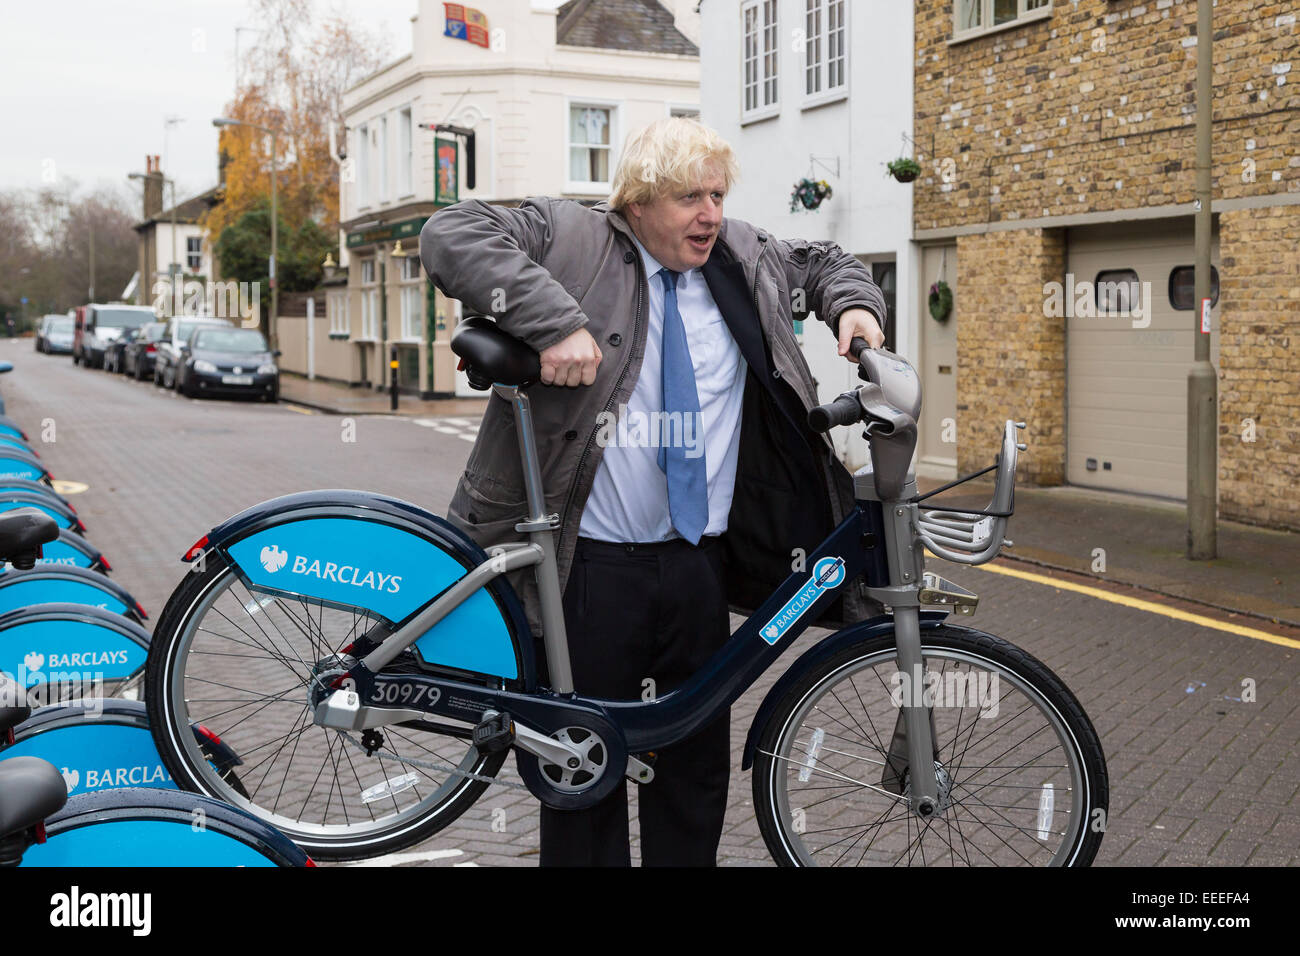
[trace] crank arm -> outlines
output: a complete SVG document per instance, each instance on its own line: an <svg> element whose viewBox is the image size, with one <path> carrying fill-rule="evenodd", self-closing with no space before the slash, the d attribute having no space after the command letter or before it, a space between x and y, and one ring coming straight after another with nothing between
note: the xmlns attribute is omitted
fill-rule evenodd
<svg viewBox="0 0 1300 956"><path fill-rule="evenodd" d="M514 726L513 744L518 748L534 755L549 763L568 769L575 769L582 765L582 755L578 750L547 735L542 734L516 722ZM483 715L484 721L496 716L496 712L488 710Z"/></svg>

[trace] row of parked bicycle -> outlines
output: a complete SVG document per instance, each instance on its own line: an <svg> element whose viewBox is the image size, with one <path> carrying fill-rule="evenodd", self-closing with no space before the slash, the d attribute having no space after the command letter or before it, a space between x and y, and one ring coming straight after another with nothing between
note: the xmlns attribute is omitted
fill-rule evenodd
<svg viewBox="0 0 1300 956"><path fill-rule="evenodd" d="M150 641L145 608L109 576L110 564L85 538L86 529L74 506L53 488L53 480L20 424L5 416L0 398L0 678L0 866L311 865L308 855L277 830L247 813L216 800L176 789L153 741L146 705L138 699ZM239 792L240 757L206 727L192 725L197 745L216 770Z"/></svg>
<svg viewBox="0 0 1300 956"><path fill-rule="evenodd" d="M279 393L278 351L271 352L260 330L238 326L225 319L197 316L176 316L160 319L150 307L93 304L72 309L68 315L47 315L38 326L35 343L37 352L71 354L74 363L125 375L191 396L248 396L274 403Z"/></svg>

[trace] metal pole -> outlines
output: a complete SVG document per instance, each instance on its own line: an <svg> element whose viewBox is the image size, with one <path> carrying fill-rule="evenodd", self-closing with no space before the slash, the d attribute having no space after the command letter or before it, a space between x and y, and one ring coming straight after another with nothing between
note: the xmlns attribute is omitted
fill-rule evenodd
<svg viewBox="0 0 1300 956"><path fill-rule="evenodd" d="M1212 0L1198 0L1197 52L1197 75L1195 265L1194 362L1188 376L1187 490L1187 557L1192 560L1212 560L1217 554L1217 376L1210 360L1211 320L1211 249L1212 221L1211 175L1213 94L1212 89Z"/></svg>
<svg viewBox="0 0 1300 956"><path fill-rule="evenodd" d="M169 180L172 201L171 218L171 240L172 248L171 265L169 271L171 278L173 305L173 315L181 314L183 293L180 287L182 283L178 281L183 277L183 273L179 266L179 261L177 255L177 202L174 178Z"/></svg>
<svg viewBox="0 0 1300 956"><path fill-rule="evenodd" d="M398 370L399 366L397 354L397 345L393 343L390 347L390 409L397 412L398 406Z"/></svg>
<svg viewBox="0 0 1300 956"><path fill-rule="evenodd" d="M93 303L95 300L95 253L94 226L93 211L89 223L89 295L88 302Z"/></svg>
<svg viewBox="0 0 1300 956"><path fill-rule="evenodd" d="M377 246L377 255L380 279L380 295L381 317L380 340L376 347L376 357L380 359L381 365L381 375L380 390L384 387L381 346L388 341L387 291L386 286L386 270L387 258L386 251L381 241Z"/></svg>
<svg viewBox="0 0 1300 956"><path fill-rule="evenodd" d="M268 335L270 348L273 352L278 346L277 324L278 312L278 281L276 275L278 244L278 213L276 160L277 156L277 136L275 130L271 130L272 155L271 160L271 248L270 267L271 305Z"/></svg>

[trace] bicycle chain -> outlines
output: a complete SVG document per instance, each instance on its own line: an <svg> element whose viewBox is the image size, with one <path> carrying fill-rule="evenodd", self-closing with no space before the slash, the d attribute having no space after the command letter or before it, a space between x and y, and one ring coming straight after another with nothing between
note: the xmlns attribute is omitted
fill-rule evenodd
<svg viewBox="0 0 1300 956"><path fill-rule="evenodd" d="M489 776L475 773L446 765L411 757L401 758L394 755L387 758L403 764L407 764L428 770L435 770L460 776L490 784L496 784L507 788L528 791L527 786L521 783L512 783ZM362 742L343 730L338 733L346 740L362 751L368 757L373 757L376 753L371 753ZM385 755L381 752L377 752L382 759Z"/></svg>

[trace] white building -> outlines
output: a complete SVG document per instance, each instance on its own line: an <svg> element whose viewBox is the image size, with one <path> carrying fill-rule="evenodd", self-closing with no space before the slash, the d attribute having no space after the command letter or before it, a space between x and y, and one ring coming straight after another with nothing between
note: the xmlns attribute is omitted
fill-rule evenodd
<svg viewBox="0 0 1300 956"><path fill-rule="evenodd" d="M431 288L418 263L418 233L428 217L458 197L513 205L533 195L565 196L592 202L606 198L626 133L667 114L697 114L700 60L693 38L700 35L694 0L574 0L554 10L522 0L476 0L474 7L487 23L453 22L441 0L422 0L412 22L412 52L359 83L344 96L347 159L343 168L340 209L343 231L339 260L348 270L347 284L327 293L328 324L315 337L318 375L385 386L389 347L399 347L399 386L426 396L454 394L458 383L448 342L458 307ZM469 188L465 140L430 129L442 123L474 131L476 183ZM455 169L455 183L448 181L444 169ZM289 359L296 346L283 346Z"/></svg>
<svg viewBox="0 0 1300 956"><path fill-rule="evenodd" d="M216 188L177 203L169 180L163 175L157 156L147 156L143 198L143 219L134 226L138 236L137 273L133 280L132 297L137 304L149 305L160 299L170 301L169 288L174 264L178 265L184 281L205 285L216 278L212 242L200 222L203 215L218 202Z"/></svg>
<svg viewBox="0 0 1300 956"><path fill-rule="evenodd" d="M918 328L925 305L917 251L912 241L911 187L887 178L887 162L913 153L903 135L912 136L913 98L913 4L886 0L701 0L701 119L734 145L743 175L727 200L726 215L758 224L780 237L833 241L868 265L890 304L887 338L891 348L915 363L920 351ZM858 383L855 367L837 355L834 338L820 321L808 321L802 331L805 353L824 402ZM826 180L834 192L817 211L790 212L790 196L798 180ZM855 467L866 460L866 443L849 429L838 429L836 439L847 462ZM928 395L939 373L917 364ZM951 471L956 457L926 463Z"/></svg>

